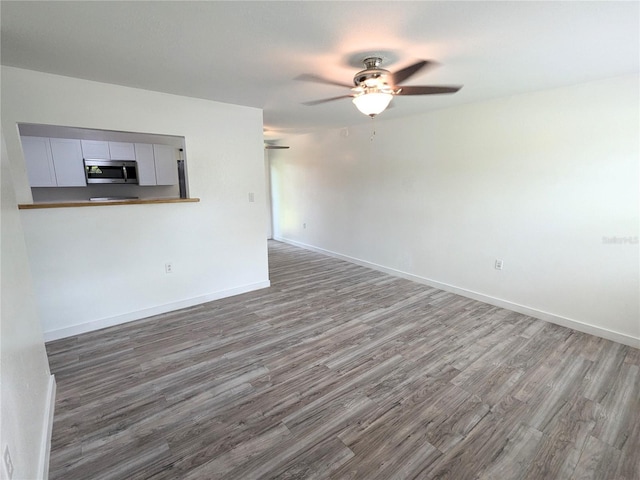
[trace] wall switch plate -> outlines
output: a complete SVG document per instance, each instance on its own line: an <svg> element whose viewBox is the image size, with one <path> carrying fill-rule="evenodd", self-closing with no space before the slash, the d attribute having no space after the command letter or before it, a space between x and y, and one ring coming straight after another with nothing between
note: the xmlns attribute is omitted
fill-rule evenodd
<svg viewBox="0 0 640 480"><path fill-rule="evenodd" d="M503 260L499 259L496 259L495 262L495 269L500 270L504 269L503 268Z"/></svg>
<svg viewBox="0 0 640 480"><path fill-rule="evenodd" d="M8 445L5 448L4 455L3 453L4 466L8 479L11 480L14 472L14 469L11 458Z"/></svg>
<svg viewBox="0 0 640 480"><path fill-rule="evenodd" d="M173 268L172 263L165 263L165 273L169 274L173 272Z"/></svg>

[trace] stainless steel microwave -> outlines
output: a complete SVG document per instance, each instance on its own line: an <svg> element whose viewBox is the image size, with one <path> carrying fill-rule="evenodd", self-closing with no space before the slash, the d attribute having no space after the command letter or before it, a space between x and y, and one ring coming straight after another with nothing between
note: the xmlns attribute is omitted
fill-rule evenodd
<svg viewBox="0 0 640 480"><path fill-rule="evenodd" d="M136 161L125 161L94 159L84 159L86 179L87 183L114 183L139 184L137 166Z"/></svg>

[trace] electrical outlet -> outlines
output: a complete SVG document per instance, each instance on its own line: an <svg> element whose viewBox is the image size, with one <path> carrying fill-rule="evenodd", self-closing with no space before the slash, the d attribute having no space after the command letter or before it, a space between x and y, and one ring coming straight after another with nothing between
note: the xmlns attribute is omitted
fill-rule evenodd
<svg viewBox="0 0 640 480"><path fill-rule="evenodd" d="M500 259L496 259L495 262L495 269L498 270L503 270L503 260Z"/></svg>
<svg viewBox="0 0 640 480"><path fill-rule="evenodd" d="M4 465L7 476L9 480L11 480L13 475L14 469L11 458L8 445L5 448L5 449L3 457L4 461Z"/></svg>
<svg viewBox="0 0 640 480"><path fill-rule="evenodd" d="M248 195L249 202L252 203L255 201L254 193L252 192L251 191Z"/></svg>
<svg viewBox="0 0 640 480"><path fill-rule="evenodd" d="M303 229L306 229L306 223L303 223Z"/></svg>
<svg viewBox="0 0 640 480"><path fill-rule="evenodd" d="M173 268L172 263L168 262L170 263L165 263L165 273L168 274L172 273L173 272Z"/></svg>

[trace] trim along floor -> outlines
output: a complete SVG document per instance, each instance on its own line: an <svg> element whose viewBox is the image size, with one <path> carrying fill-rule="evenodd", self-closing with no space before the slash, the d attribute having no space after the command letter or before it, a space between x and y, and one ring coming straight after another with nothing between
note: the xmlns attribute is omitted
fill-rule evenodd
<svg viewBox="0 0 640 480"><path fill-rule="evenodd" d="M50 479L369 479L606 479L629 480L640 478L640 350L296 247L270 241L270 288L48 343L47 350L57 386L50 468Z"/></svg>

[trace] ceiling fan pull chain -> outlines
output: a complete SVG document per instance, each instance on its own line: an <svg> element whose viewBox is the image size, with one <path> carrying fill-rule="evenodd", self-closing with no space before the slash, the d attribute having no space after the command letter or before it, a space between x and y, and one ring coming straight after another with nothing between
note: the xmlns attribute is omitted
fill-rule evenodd
<svg viewBox="0 0 640 480"><path fill-rule="evenodd" d="M375 120L375 116L372 116L372 133L370 139L371 142L373 142L376 134L376 127Z"/></svg>

